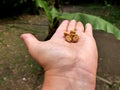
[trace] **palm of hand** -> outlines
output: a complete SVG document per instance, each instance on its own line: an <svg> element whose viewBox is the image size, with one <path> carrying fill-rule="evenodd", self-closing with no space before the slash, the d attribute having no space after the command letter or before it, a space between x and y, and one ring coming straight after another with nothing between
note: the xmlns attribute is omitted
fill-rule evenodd
<svg viewBox="0 0 120 90"><path fill-rule="evenodd" d="M58 89L62 90L66 90L67 87L68 89L69 90L94 90L95 88L96 75L97 65L97 59L98 57L96 44L92 34L92 28L90 24L86 24L86 28L84 31L84 28L81 22L77 22L74 20L70 21L63 21L61 25L59 27L56 32L50 40L45 42L41 42L36 39L33 35L29 34L25 34L21 35L21 37L24 41L32 57L41 65L42 65L45 71L45 79L43 87L43 90L58 90ZM80 37L78 42L76 43L69 43L65 41L63 33L64 33L64 31L70 32L70 30L76 30L76 32L78 35ZM55 85L56 83L60 83L62 85Z"/></svg>
<svg viewBox="0 0 120 90"><path fill-rule="evenodd" d="M45 70L45 71L60 70L65 71L63 70L68 70L68 69L72 71L73 70L77 68L80 69L78 68L84 69L84 70L89 72L95 75L96 73L96 72L95 68L97 67L96 63L97 55L97 50L95 41L92 34L92 28L90 27L86 28L86 31L78 31L79 34L80 32L80 38L78 42L76 43L69 43L64 40L63 36L65 24L67 26L67 22L63 22L65 23L63 24L59 27L57 31L52 38L48 41L44 42L40 42L33 37L33 41L34 45L32 44L33 45L31 49L30 44L29 42L29 45L25 42L27 44L30 54L35 58L38 63L42 65ZM79 29L81 28L80 24L78 25ZM74 25L68 25L71 26L76 26ZM71 28L72 27L67 27L69 28ZM63 28L63 30L60 29ZM23 38L24 40L24 35ZM88 31L89 30L91 31Z"/></svg>

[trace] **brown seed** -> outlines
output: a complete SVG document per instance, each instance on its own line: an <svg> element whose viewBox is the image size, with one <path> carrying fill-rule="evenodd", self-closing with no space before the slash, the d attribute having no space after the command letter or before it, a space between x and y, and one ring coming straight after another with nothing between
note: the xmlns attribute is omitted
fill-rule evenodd
<svg viewBox="0 0 120 90"><path fill-rule="evenodd" d="M64 36L66 41L69 42L73 42L74 43L78 42L79 38L79 36L77 35L75 30L71 30L70 33L66 32L64 32Z"/></svg>
<svg viewBox="0 0 120 90"><path fill-rule="evenodd" d="M71 34L75 34L76 33L75 30L71 30L70 33Z"/></svg>
<svg viewBox="0 0 120 90"><path fill-rule="evenodd" d="M72 42L72 39L70 35L66 35L65 38L66 41L68 42Z"/></svg>
<svg viewBox="0 0 120 90"><path fill-rule="evenodd" d="M72 33L70 34L71 38L72 38L78 34L74 34Z"/></svg>
<svg viewBox="0 0 120 90"><path fill-rule="evenodd" d="M77 42L79 40L79 36L78 35L74 35L76 36L73 36L72 40L73 42Z"/></svg>
<svg viewBox="0 0 120 90"><path fill-rule="evenodd" d="M66 36L70 34L68 32L64 32L64 36Z"/></svg>

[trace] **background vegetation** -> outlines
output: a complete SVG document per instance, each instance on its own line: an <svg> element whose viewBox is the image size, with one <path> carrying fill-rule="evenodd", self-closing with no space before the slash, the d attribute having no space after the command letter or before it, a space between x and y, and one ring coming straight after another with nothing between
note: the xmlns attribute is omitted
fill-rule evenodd
<svg viewBox="0 0 120 90"><path fill-rule="evenodd" d="M1 0L0 3L0 12L1 12L0 16L9 16L16 15L20 14L24 12L24 13L26 12L32 14L39 14L38 9L36 6L35 1L37 0ZM73 5L88 4L95 3L105 5L118 5L120 4L120 0L73 0L75 1L71 0L45 0L51 4L55 3L53 2L55 1L59 1L60 4L64 5L68 4L66 5Z"/></svg>
<svg viewBox="0 0 120 90"><path fill-rule="evenodd" d="M8 16L19 15L22 13L39 14L38 13L38 9L37 9L35 4L35 0L1 0L0 3L0 14L1 12L0 16L4 17Z"/></svg>

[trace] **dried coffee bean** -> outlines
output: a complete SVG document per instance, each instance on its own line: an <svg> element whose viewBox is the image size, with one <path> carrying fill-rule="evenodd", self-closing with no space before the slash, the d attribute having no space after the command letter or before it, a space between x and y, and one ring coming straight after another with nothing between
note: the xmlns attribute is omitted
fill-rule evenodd
<svg viewBox="0 0 120 90"><path fill-rule="evenodd" d="M74 35L76 36L73 36L72 40L73 42L77 42L79 40L79 36L78 35Z"/></svg>
<svg viewBox="0 0 120 90"><path fill-rule="evenodd" d="M66 41L68 42L72 42L72 39L70 35L66 35L65 38Z"/></svg>
<svg viewBox="0 0 120 90"><path fill-rule="evenodd" d="M66 36L70 34L68 32L64 32L64 36Z"/></svg>
<svg viewBox="0 0 120 90"><path fill-rule="evenodd" d="M75 34L76 33L75 30L71 30L70 33L71 34Z"/></svg>
<svg viewBox="0 0 120 90"><path fill-rule="evenodd" d="M64 36L66 41L69 42L74 42L72 43L78 42L79 38L79 36L77 35L75 30L71 30L70 33L66 32L64 32Z"/></svg>

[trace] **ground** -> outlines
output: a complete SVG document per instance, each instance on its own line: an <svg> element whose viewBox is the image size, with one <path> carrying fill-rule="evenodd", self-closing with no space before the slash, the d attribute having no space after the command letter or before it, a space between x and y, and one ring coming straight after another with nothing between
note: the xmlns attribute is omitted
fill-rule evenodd
<svg viewBox="0 0 120 90"><path fill-rule="evenodd" d="M31 33L35 35L39 40L44 40L47 35L48 31L48 22L46 17L43 13L39 15L27 15L25 14L20 16L16 18L8 18L0 19L0 90L40 90L44 77L44 73L42 68L36 63L34 61L30 55L29 54L23 42L20 38L21 33ZM120 69L119 71L120 63L120 54L119 56L120 50L119 51L120 45L120 41L116 39L113 35L105 33L106 32L100 31L94 31L94 36L96 40L98 48L99 54L98 70L97 75L98 75L96 87L96 90L119 90L120 82ZM120 28L120 17L119 19L120 14L118 11L119 9L115 7L111 9L111 7L93 6L95 5L89 6L91 5L85 5L83 6L72 6L66 7L65 6L64 11L71 12L83 12L96 15L104 18L109 21L115 25L119 28ZM113 87L109 86L112 82L116 82ZM115 12L110 12L112 10Z"/></svg>

